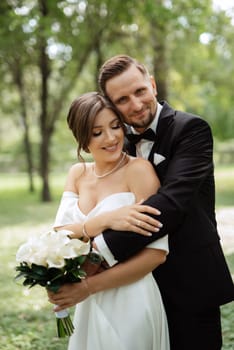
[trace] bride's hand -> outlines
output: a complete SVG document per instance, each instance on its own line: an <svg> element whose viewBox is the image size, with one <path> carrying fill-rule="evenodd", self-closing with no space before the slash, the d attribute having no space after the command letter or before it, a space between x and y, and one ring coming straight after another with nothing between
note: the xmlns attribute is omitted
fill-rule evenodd
<svg viewBox="0 0 234 350"><path fill-rule="evenodd" d="M59 292L54 293L50 291L47 291L49 301L53 304L57 305L54 309L55 312L57 312L67 308L69 308L86 299L90 294L88 288L87 283L84 279L82 281L78 283L65 284L57 291Z"/></svg>
<svg viewBox="0 0 234 350"><path fill-rule="evenodd" d="M143 200L133 205L125 206L110 212L107 214L108 218L107 217L108 222L107 227L108 227L114 230L129 231L148 236L152 235L152 233L157 232L162 226L161 222L151 217L146 214L160 215L160 211L152 207L140 204L144 201Z"/></svg>

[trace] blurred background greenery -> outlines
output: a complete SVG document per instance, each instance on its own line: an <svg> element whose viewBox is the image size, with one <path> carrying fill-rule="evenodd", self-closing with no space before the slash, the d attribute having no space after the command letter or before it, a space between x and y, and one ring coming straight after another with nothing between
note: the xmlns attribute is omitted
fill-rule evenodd
<svg viewBox="0 0 234 350"><path fill-rule="evenodd" d="M0 118L0 156L1 172L26 172L28 176L28 189L34 190L35 175L39 176L41 184L40 197L43 202L52 200L50 177L52 171L62 172L76 157L76 145L66 125L66 114L72 100L78 95L87 91L97 89L97 79L99 68L105 60L113 55L121 53L129 54L145 63L156 80L159 100L167 100L173 107L200 115L210 123L214 134L216 157L217 162L224 164L234 163L234 142L233 138L234 124L233 112L234 96L233 61L234 13L233 4L229 2L229 8L217 7L217 2L223 6L227 1L221 0L149 0L143 1L125 0L124 3L118 0L0 0Z"/></svg>
<svg viewBox="0 0 234 350"><path fill-rule="evenodd" d="M233 208L234 188L234 91L233 66L234 8L229 0L227 9L217 6L217 2L223 6L227 1L209 0L148 0L142 1L126 0L0 0L0 7L0 208L0 227L1 247L0 274L0 306L1 310L0 331L0 349L9 350L23 349L27 350L66 349L67 340L56 339L54 317L44 292L38 288L29 291L14 283L15 252L20 243L33 233L39 233L51 226L59 201L68 168L76 161L76 144L66 124L66 115L71 102L77 96L87 91L98 89L97 80L99 68L104 61L115 54L123 53L135 57L147 65L151 74L155 76L160 100L167 100L173 107L200 115L210 123L214 136L214 141L217 194L216 208ZM224 338L224 350L234 350L234 311L231 304L222 307L222 318ZM226 258L234 275L234 256L231 252Z"/></svg>

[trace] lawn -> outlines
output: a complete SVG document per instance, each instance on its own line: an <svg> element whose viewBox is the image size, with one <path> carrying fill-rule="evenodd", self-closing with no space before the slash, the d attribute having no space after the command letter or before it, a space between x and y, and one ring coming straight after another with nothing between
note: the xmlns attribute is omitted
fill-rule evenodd
<svg viewBox="0 0 234 350"><path fill-rule="evenodd" d="M21 175L0 175L0 219L1 225L0 229L1 245L0 280L0 307L1 311L0 326L0 350L16 350L20 349L29 350L65 350L67 346L67 339L58 339L56 336L55 319L53 314L51 305L47 300L47 296L43 289L36 287L29 290L15 283L14 279L15 255L18 246L28 238L30 234L43 232L51 227L58 204L64 181L64 176L56 177L52 176L51 182L51 186L54 202L44 204L40 203L38 192L31 194L27 192L27 184L25 176ZM217 183L217 205L220 207L229 205L233 205L234 191L234 169L219 169L216 171ZM223 350L233 350L234 336L234 308L231 304L222 307L222 318L224 341ZM228 263L234 275L234 253L227 256ZM35 185L39 188L38 180Z"/></svg>

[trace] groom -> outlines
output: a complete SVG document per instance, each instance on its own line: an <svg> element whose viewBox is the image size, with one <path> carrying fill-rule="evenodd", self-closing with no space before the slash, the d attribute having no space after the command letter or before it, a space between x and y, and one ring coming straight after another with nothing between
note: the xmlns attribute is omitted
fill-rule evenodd
<svg viewBox="0 0 234 350"><path fill-rule="evenodd" d="M234 299L234 289L233 282L222 251L216 225L215 212L214 172L213 163L213 142L210 128L206 122L197 116L174 110L165 102L157 102L157 90L155 80L150 76L144 66L129 56L118 55L105 62L100 71L99 82L102 92L106 95L122 114L125 122L130 126L131 133L137 135L129 135L129 142L127 146L131 154L147 158L153 164L161 182L161 189L143 203L161 210L160 221L164 224L159 233L155 233L150 237L123 232L104 231L103 236L94 239L97 245L110 265L124 260L133 255L154 240L166 234L169 234L169 242L170 252L166 262L154 271L154 276L160 288L168 318L171 346L171 350L220 350L222 346L221 324L220 317L220 305L230 302ZM146 129L150 135L140 138Z"/></svg>

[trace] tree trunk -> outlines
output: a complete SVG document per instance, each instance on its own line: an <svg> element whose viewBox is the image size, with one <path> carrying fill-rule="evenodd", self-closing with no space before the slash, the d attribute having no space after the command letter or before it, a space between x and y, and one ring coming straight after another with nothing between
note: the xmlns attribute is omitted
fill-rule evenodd
<svg viewBox="0 0 234 350"><path fill-rule="evenodd" d="M168 99L168 83L167 85L168 77L168 69L166 55L166 49L164 43L163 46L158 43L155 46L155 53L153 59L153 68L154 74L156 81L158 94L157 97L159 101Z"/></svg>
<svg viewBox="0 0 234 350"><path fill-rule="evenodd" d="M103 56L101 48L101 44L100 41L97 41L95 49L96 57L96 61L95 78L96 89L98 92L99 88L99 84L98 82L99 72L100 68L103 62Z"/></svg>
<svg viewBox="0 0 234 350"><path fill-rule="evenodd" d="M154 75L156 82L157 86L158 96L157 95L158 100L167 100L168 96L168 83L167 85L168 77L168 72L169 72L167 56L167 24L161 17L156 15L153 17L151 13L150 20L150 44L153 49L153 63L152 61ZM163 0L157 0L157 4L158 8L163 8Z"/></svg>
<svg viewBox="0 0 234 350"><path fill-rule="evenodd" d="M41 48L40 66L41 74L41 103L40 126L41 135L40 154L40 172L42 183L42 187L41 198L43 202L51 201L51 196L49 184L49 164L50 154L49 156L50 148L50 140L52 132L51 131L48 119L48 111L47 107L48 97L48 85L49 69L49 65L47 56L45 52L45 48L43 45Z"/></svg>
<svg viewBox="0 0 234 350"><path fill-rule="evenodd" d="M48 57L46 53L47 42L46 41L46 36L44 32L44 28L42 24L40 29L39 46L39 66L41 77L41 99L40 128L41 137L40 152L40 172L42 184L41 198L43 202L47 202L51 201L51 196L49 184L49 164L50 154L49 156L50 148L50 140L52 133L52 128L50 125L48 118L48 82L50 74L50 66ZM39 3L42 19L42 23L44 19L48 14L46 0L40 0Z"/></svg>
<svg viewBox="0 0 234 350"><path fill-rule="evenodd" d="M50 146L49 148L50 140L50 136L48 132L47 133L43 133L42 140L41 139L40 159L40 173L42 181L41 199L43 202L47 202L51 201L51 196L49 184L49 167L50 161L49 163L50 157L49 152Z"/></svg>
<svg viewBox="0 0 234 350"><path fill-rule="evenodd" d="M22 114L22 117L24 125L24 143L26 154L27 171L29 182L29 190L30 192L34 192L35 191L33 173L33 168L32 151L29 136L29 127L27 119L25 114L25 118Z"/></svg>
<svg viewBox="0 0 234 350"><path fill-rule="evenodd" d="M21 116L23 127L23 141L25 150L26 158L26 165L29 182L29 191L32 192L35 190L33 176L33 163L32 152L29 133L29 126L27 112L26 102L25 91L22 73L19 60L14 60L13 64L11 67L12 74L17 87L18 87L20 98Z"/></svg>

